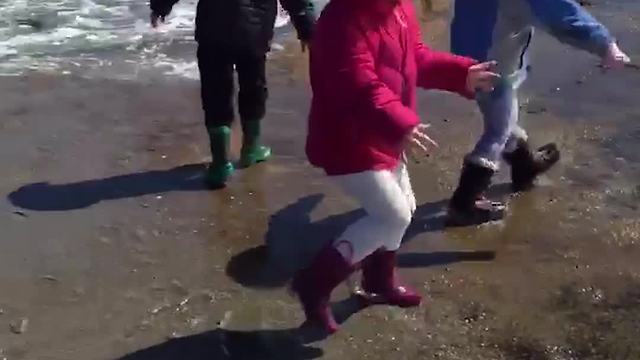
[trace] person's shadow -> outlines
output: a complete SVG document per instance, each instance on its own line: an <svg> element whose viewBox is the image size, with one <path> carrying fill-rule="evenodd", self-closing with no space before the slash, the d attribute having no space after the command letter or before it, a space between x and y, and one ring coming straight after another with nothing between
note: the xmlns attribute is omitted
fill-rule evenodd
<svg viewBox="0 0 640 360"><path fill-rule="evenodd" d="M298 360L315 359L323 356L323 351L319 348L308 345L299 329L271 330L243 331L234 331L222 329L217 329L211 331L172 340L123 356L118 360Z"/></svg>
<svg viewBox="0 0 640 360"><path fill-rule="evenodd" d="M285 286L297 270L305 266L324 244L338 236L350 224L356 221L365 214L362 209L328 217L312 223L310 214L324 197L321 193L304 197L274 214L270 220L264 244L244 251L232 257L227 265L226 272L230 277L243 286L257 288L273 288ZM398 255L398 266L410 268L442 265L464 261L491 261L496 257L493 251L447 251L428 253L402 253ZM426 232L441 231L445 228L447 199L424 204L418 207L403 242L411 241L419 235Z"/></svg>
<svg viewBox="0 0 640 360"><path fill-rule="evenodd" d="M341 233L346 226L356 221L364 215L362 209L328 217L317 222L311 222L311 213L324 197L321 193L304 197L279 211L271 217L264 245L252 248L232 257L226 268L226 273L243 286L262 288L274 288L284 286L291 278L296 270L304 266L325 243ZM276 330L237 331L218 329L183 338L170 340L164 343L126 355L118 360L272 360L300 360L321 358L323 350L309 344L325 339L327 334L320 330L304 327ZM447 264L463 261L492 261L495 257L494 251L450 251L427 253L406 253L399 255L398 262L399 267L424 267ZM420 234L426 232L443 230L445 226L445 209L447 199L419 206L404 241L410 241ZM366 307L356 296L352 296L332 304L332 311L338 323L342 323Z"/></svg>
<svg viewBox="0 0 640 360"><path fill-rule="evenodd" d="M239 331L220 328L194 335L171 340L127 355L117 360L301 360L322 358L323 350L311 344L327 338L328 334L316 327L303 325L297 328L281 329L266 329L247 331ZM331 304L336 321L342 325L354 314L366 307L357 296L353 296Z"/></svg>
<svg viewBox="0 0 640 360"><path fill-rule="evenodd" d="M85 208L105 200L128 198L152 194L159 194L174 191L198 191L206 189L204 182L203 175L205 168L205 164L190 164L166 170L149 171L112 177L103 179L90 180L73 183L54 185L47 183L37 183L26 185L8 195L8 199L13 205L25 209L37 211L65 211Z"/></svg>

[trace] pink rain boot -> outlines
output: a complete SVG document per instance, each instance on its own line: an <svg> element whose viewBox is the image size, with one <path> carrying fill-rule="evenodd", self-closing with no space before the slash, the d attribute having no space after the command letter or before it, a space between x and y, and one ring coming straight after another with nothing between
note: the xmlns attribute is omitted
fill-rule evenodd
<svg viewBox="0 0 640 360"><path fill-rule="evenodd" d="M421 302L422 297L415 291L405 286L398 284L398 281L395 270L396 264L396 251L389 251L377 250L362 262L363 277L362 286L365 293L365 300L370 304L387 304L402 307L413 307L418 306Z"/></svg>
<svg viewBox="0 0 640 360"><path fill-rule="evenodd" d="M307 320L304 324L311 324L321 326L330 334L335 333L339 327L332 314L329 304L331 292L352 273L355 271L356 267L350 264L332 245L328 245L319 253L308 267L299 271L294 278L292 285L292 289L298 296L303 306Z"/></svg>

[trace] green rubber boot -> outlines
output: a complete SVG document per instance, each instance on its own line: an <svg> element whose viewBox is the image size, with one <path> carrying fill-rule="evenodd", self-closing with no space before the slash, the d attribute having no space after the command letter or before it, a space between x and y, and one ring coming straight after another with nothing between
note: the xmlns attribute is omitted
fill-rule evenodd
<svg viewBox="0 0 640 360"><path fill-rule="evenodd" d="M226 126L219 127L208 128L212 158L212 162L208 168L205 177L205 181L208 186L212 188L219 188L224 186L226 182L235 170L233 165L229 160L229 153L231 133L230 127Z"/></svg>
<svg viewBox="0 0 640 360"><path fill-rule="evenodd" d="M241 152L240 163L239 163L242 168L246 168L258 163L268 160L271 156L271 148L260 144L260 120L254 121L246 121L242 123L243 133L243 144Z"/></svg>

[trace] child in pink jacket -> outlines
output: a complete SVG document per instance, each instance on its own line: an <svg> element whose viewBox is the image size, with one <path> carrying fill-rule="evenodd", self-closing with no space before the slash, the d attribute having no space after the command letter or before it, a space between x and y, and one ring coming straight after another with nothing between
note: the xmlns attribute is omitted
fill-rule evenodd
<svg viewBox="0 0 640 360"><path fill-rule="evenodd" d="M491 90L497 75L491 72L492 63L477 64L471 59L431 50L422 43L419 26L411 0L332 0L323 11L317 25L311 49L311 83L313 94L307 141L307 155L313 165L322 168L331 179L362 205L367 215L346 229L342 235L327 245L306 268L296 274L292 286L302 302L308 322L323 326L330 334L338 329L329 307L331 291L361 265L363 272L363 287L367 299L403 307L416 306L421 302L421 295L399 283L395 273L396 253L416 207L416 203L403 157L408 147L424 151L436 144L425 134L416 111L416 88L448 90L472 99L476 90Z"/></svg>

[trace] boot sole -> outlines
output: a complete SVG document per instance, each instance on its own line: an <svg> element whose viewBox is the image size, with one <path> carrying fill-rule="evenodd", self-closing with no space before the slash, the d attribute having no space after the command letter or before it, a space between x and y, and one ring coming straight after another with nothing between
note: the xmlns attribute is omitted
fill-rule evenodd
<svg viewBox="0 0 640 360"><path fill-rule="evenodd" d="M450 208L447 215L447 219L445 223L445 227L458 227L475 226L504 219L506 212L506 206L503 204L495 202L491 202L492 211L488 211L484 213L469 214L465 211Z"/></svg>
<svg viewBox="0 0 640 360"><path fill-rule="evenodd" d="M265 155L265 156L258 159L250 158L252 159L243 159L242 155L241 158L239 162L238 163L239 168L241 169L245 169L257 164L262 163L267 161L271 158L272 154L272 150L270 148Z"/></svg>
<svg viewBox="0 0 640 360"><path fill-rule="evenodd" d="M355 294L358 298L360 302L363 306L385 305L394 306L402 308L407 308L418 307L422 303L422 299L416 302L412 302L406 301L407 302L397 301L391 301L383 295L378 294L368 293L363 291Z"/></svg>
<svg viewBox="0 0 640 360"><path fill-rule="evenodd" d="M205 186L210 189L213 190L217 190L226 187L226 182L232 177L235 172L235 167L231 166L226 168L227 174L226 172L225 176L220 176L220 178L215 181L210 179L210 175L209 177L208 174L205 174L204 181Z"/></svg>
<svg viewBox="0 0 640 360"><path fill-rule="evenodd" d="M268 161L270 157L269 157L265 159L246 161L242 161L238 162L238 169L246 169L254 165L266 162Z"/></svg>

